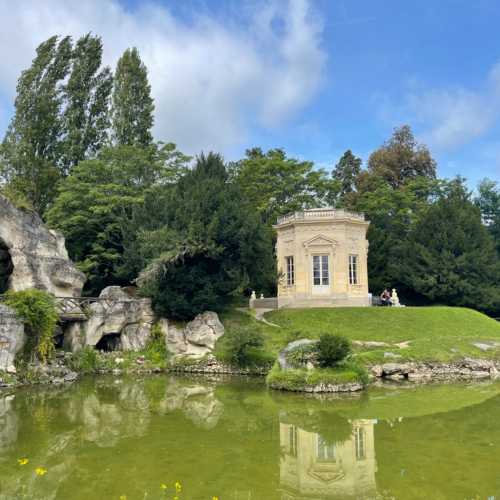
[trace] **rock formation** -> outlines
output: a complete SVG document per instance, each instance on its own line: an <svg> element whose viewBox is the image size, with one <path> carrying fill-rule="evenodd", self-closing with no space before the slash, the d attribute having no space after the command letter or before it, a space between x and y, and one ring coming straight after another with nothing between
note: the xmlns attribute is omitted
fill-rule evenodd
<svg viewBox="0 0 500 500"><path fill-rule="evenodd" d="M0 304L0 371L5 371L9 373L15 373L14 360L16 355L22 348L25 341L24 324L17 316L15 312L7 306Z"/></svg>
<svg viewBox="0 0 500 500"><path fill-rule="evenodd" d="M216 341L224 334L224 328L215 312L206 311L197 316L182 329L164 319L159 322L166 339L166 343L168 351L175 355L194 358L200 358L212 352L215 346Z"/></svg>
<svg viewBox="0 0 500 500"><path fill-rule="evenodd" d="M60 233L46 228L39 216L34 213L18 209L8 200L0 194L0 293L10 289L16 291L32 288L36 288L50 292L57 296L69 297L81 295L81 291L85 280L85 275L77 269L69 259L65 246L65 240Z"/></svg>
<svg viewBox="0 0 500 500"><path fill-rule="evenodd" d="M100 347L104 350L131 350L135 351L143 349L150 337L154 317L150 299L138 299L130 295L127 290L118 286L111 286L104 289L98 297L103 300L90 304L87 314L89 318L85 321L69 323L65 330L64 337L64 347L73 352L77 351L87 346L95 346Z"/></svg>

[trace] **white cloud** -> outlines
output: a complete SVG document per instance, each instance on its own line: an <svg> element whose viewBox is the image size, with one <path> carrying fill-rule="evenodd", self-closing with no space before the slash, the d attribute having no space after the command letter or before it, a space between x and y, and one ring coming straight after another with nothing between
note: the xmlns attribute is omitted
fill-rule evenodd
<svg viewBox="0 0 500 500"><path fill-rule="evenodd" d="M44 0L25 0L18 2L0 0L0 94L13 99L16 80L21 70L30 65L36 45L53 34L79 36L89 31L103 36L105 63L113 65L126 47L137 46L148 68L156 105L155 135L158 139L175 141L183 150L194 153L202 149L227 150L244 142L251 126L277 127L290 119L316 95L327 58L321 47L322 27L311 8L308 0L272 0L266 3L252 4L241 10L241 18L222 21L206 12L195 16L189 23L175 18L168 9L155 3L142 3L135 11L127 10L116 0Z"/></svg>
<svg viewBox="0 0 500 500"><path fill-rule="evenodd" d="M470 89L462 87L435 89L420 88L417 83L413 82L411 90L406 93L400 106L393 106L393 101L386 96L380 98L380 115L386 122L390 120L394 123L411 122L423 130L419 137L431 147L440 150L453 150L485 134L500 122L500 63L496 63L492 68L483 84L478 89Z"/></svg>

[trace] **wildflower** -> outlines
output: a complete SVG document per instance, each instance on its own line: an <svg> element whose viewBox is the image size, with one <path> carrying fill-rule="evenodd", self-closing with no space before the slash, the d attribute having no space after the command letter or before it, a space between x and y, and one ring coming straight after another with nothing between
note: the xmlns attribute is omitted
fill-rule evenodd
<svg viewBox="0 0 500 500"><path fill-rule="evenodd" d="M175 484L175 488L177 493L181 492L182 488L181 484L177 481Z"/></svg>
<svg viewBox="0 0 500 500"><path fill-rule="evenodd" d="M48 470L43 467L38 467L35 469L35 473L39 476L42 476L46 474Z"/></svg>
<svg viewBox="0 0 500 500"><path fill-rule="evenodd" d="M213 495L212 500L218 500L220 499L216 496L214 496Z"/></svg>
<svg viewBox="0 0 500 500"><path fill-rule="evenodd" d="M119 498L119 500L127 500L127 499L126 495L121 495Z"/></svg>
<svg viewBox="0 0 500 500"><path fill-rule="evenodd" d="M166 490L167 489L167 485L164 483L163 482L160 486L160 487L162 490Z"/></svg>
<svg viewBox="0 0 500 500"><path fill-rule="evenodd" d="M29 459L27 458L22 458L18 459L18 461L19 465L24 466L22 465L27 465L29 463Z"/></svg>

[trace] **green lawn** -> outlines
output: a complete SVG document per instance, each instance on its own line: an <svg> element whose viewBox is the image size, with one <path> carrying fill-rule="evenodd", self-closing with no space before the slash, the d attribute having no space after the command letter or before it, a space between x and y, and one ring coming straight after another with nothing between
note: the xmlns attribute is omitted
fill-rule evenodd
<svg viewBox="0 0 500 500"><path fill-rule="evenodd" d="M422 307L392 308L374 307L370 308L328 308L306 309L284 309L268 313L264 318L280 327L274 327L258 322L247 314L235 311L222 316L227 329L235 328L242 324L250 325L261 330L265 338L266 350L274 354L290 341L301 338L318 338L320 334L325 332L343 335L352 340L385 342L390 345L374 348L355 346L356 357L365 364L384 362L412 360L425 361L451 361L468 357L500 359L500 323L478 312L464 308L440 307ZM471 344L474 342L498 342L499 346L484 352ZM408 341L408 348L400 348L394 344Z"/></svg>

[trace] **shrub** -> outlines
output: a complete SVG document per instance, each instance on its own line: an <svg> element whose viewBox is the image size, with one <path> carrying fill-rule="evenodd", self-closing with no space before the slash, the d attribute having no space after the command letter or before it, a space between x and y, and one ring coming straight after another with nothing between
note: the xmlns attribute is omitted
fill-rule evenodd
<svg viewBox="0 0 500 500"><path fill-rule="evenodd" d="M160 326L157 322L151 329L151 337L148 343L145 348L144 353L147 360L156 365L163 365L168 357L168 353L164 336Z"/></svg>
<svg viewBox="0 0 500 500"><path fill-rule="evenodd" d="M69 363L70 367L74 370L85 374L89 374L97 372L99 365L99 355L97 351L91 346L87 346L73 355Z"/></svg>
<svg viewBox="0 0 500 500"><path fill-rule="evenodd" d="M45 362L52 357L55 351L53 338L58 319L54 297L47 292L34 289L27 290L16 292L9 291L5 296L5 304L14 309L18 315L24 322L27 341L24 352L31 358L35 356L42 361Z"/></svg>
<svg viewBox="0 0 500 500"><path fill-rule="evenodd" d="M292 367L297 368L302 368L306 366L309 361L314 362L317 358L317 348L316 344L308 344L306 345L298 346L298 347L288 352L286 356L286 360Z"/></svg>
<svg viewBox="0 0 500 500"><path fill-rule="evenodd" d="M254 366L262 366L271 365L275 358L268 354L262 349L264 342L263 336L261 332L253 327L247 326L240 326L227 331L218 343L216 353L217 358L221 361L230 364L241 367Z"/></svg>
<svg viewBox="0 0 500 500"><path fill-rule="evenodd" d="M322 367L333 367L346 358L351 352L351 345L349 340L342 336L327 334L322 334L320 337L316 347L317 347L318 364Z"/></svg>

